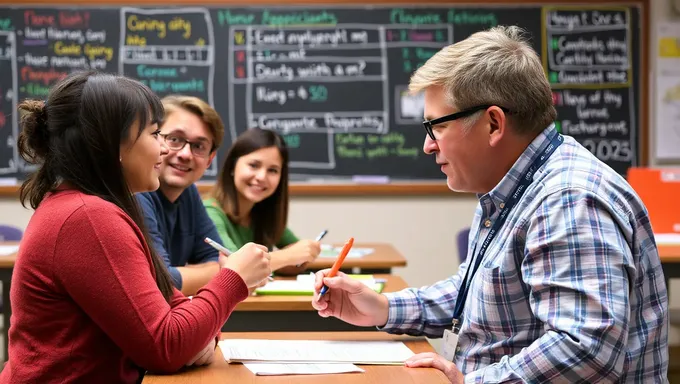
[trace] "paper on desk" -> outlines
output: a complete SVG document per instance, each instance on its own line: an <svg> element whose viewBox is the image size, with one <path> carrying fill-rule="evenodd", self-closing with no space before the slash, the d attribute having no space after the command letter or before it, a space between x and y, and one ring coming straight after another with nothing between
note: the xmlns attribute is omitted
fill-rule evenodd
<svg viewBox="0 0 680 384"><path fill-rule="evenodd" d="M255 293L259 295L288 295L311 296L314 294L314 275L299 275L296 280L276 280L268 282L265 286L256 289ZM384 281L378 281L371 276L369 274L367 278L356 278L370 288L377 292L381 292L384 288Z"/></svg>
<svg viewBox="0 0 680 384"><path fill-rule="evenodd" d="M7 256L13 254L17 252L19 248L19 245L0 245L0 256Z"/></svg>
<svg viewBox="0 0 680 384"><path fill-rule="evenodd" d="M337 258L343 247L334 247L329 244L321 244L321 252L318 257L321 258ZM351 248L346 258L360 258L370 254L374 252L374 249L370 248Z"/></svg>
<svg viewBox="0 0 680 384"><path fill-rule="evenodd" d="M254 362L261 361L283 363L299 362L312 363L344 363L390 365L399 365L415 354L401 342L397 341L337 341L315 340L272 340L250 339L229 339L220 341L219 345L226 360L232 362Z"/></svg>
<svg viewBox="0 0 680 384"><path fill-rule="evenodd" d="M330 364L308 363L295 363L291 364L281 363L244 363L244 366L256 375L264 376L275 375L303 375L326 374L352 373L357 372L364 372L364 370L352 364L334 363Z"/></svg>

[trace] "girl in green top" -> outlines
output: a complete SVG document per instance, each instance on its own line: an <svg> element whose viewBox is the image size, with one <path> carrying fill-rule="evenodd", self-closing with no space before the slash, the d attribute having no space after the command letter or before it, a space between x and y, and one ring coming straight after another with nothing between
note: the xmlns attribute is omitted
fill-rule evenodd
<svg viewBox="0 0 680 384"><path fill-rule="evenodd" d="M271 253L271 269L281 274L296 274L305 270L305 264L315 259L320 254L320 243L309 240L300 240L286 227L288 210L288 150L282 137L273 131L256 128L249 129L238 137L227 153L211 197L203 202L209 216L214 223L225 247L231 250L237 250L249 241L264 245L271 250L275 247L279 249Z"/></svg>

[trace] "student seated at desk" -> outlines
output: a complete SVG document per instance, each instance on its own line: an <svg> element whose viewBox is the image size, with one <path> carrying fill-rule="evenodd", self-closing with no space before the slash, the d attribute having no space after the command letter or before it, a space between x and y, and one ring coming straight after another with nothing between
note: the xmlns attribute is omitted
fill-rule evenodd
<svg viewBox="0 0 680 384"><path fill-rule="evenodd" d="M137 194L137 198L143 210L145 223L149 231L155 250L164 261L170 272L174 285L188 296L194 294L209 281L219 271L218 258L220 253L203 241L207 237L220 242L219 236L212 222L206 214L197 188L194 183L200 179L215 157L217 148L221 145L224 132L223 124L217 112L209 105L196 97L177 95L162 98L165 114L160 130L160 136L169 150L160 167L160 186L159 190Z"/></svg>
<svg viewBox="0 0 680 384"><path fill-rule="evenodd" d="M209 216L214 222L224 246L228 249L236 249L248 242L266 245L271 251L275 245L279 250L272 252L271 269L281 274L296 274L305 270L305 263L314 260L320 253L320 242L308 240L300 240L286 227L289 203L288 196L288 149L282 137L273 131L253 128L240 135L230 148L225 158L211 198L203 201Z"/></svg>
<svg viewBox="0 0 680 384"><path fill-rule="evenodd" d="M152 247L133 193L154 190L159 187L158 175L161 157L168 152L161 144L157 123L162 117L163 109L159 99L145 86L134 80L115 75L76 72L57 83L50 91L46 102L33 100L20 103L21 129L18 144L21 157L40 168L21 185L20 195L22 204L28 202L35 211L26 229L16 261L10 295L13 311L9 335L9 360L0 374L0 383L98 382L138 383L145 371L173 372L186 365L202 365L211 362L220 330L236 305L248 296L248 290L257 286L270 275L269 256L263 246L249 244L220 262L220 272L190 300L174 288L164 263Z"/></svg>

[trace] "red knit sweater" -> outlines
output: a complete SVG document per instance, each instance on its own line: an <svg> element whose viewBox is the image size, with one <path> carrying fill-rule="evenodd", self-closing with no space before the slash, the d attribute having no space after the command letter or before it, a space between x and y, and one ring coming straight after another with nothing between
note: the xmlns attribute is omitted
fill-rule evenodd
<svg viewBox="0 0 680 384"><path fill-rule="evenodd" d="M86 382L90 383L118 382L131 383L140 380L140 371L169 372L178 370L215 337L237 303L245 299L248 293L245 283L233 270L223 269L190 300L176 290L171 303L167 303L157 287L149 250L138 227L120 208L99 198L71 190L50 194L40 205L33 215L22 240L12 280L10 295L13 312L9 332L9 360L0 376L0 383Z"/></svg>

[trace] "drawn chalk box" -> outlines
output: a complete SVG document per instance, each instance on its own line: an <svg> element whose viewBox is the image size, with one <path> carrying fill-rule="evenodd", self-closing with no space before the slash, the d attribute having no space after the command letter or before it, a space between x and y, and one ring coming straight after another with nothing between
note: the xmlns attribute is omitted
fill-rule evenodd
<svg viewBox="0 0 680 384"><path fill-rule="evenodd" d="M333 169L335 166L335 153L333 147L333 135L322 132L279 132L283 137L286 142L289 152L289 167L292 169ZM309 149L314 147L314 151Z"/></svg>
<svg viewBox="0 0 680 384"><path fill-rule="evenodd" d="M198 97L213 105L214 53L214 32L209 12L203 8L142 9L132 8L121 8L121 40L120 72L128 76L138 79L146 84L157 94L162 97L171 94L184 94Z"/></svg>
<svg viewBox="0 0 680 384"><path fill-rule="evenodd" d="M588 88L605 84L614 87L630 87L632 82L632 58L630 20L629 11L625 8L615 7L584 10L575 10L568 7L547 7L543 9L544 36L546 43L543 47L543 60L549 80L553 88L575 87Z"/></svg>
<svg viewBox="0 0 680 384"><path fill-rule="evenodd" d="M18 153L16 148L17 128L17 120L13 119L16 109L16 95L15 91L17 79L16 80L15 41L15 36L13 32L0 31L0 145L6 145L14 150L10 151L0 151L0 175L6 174L17 171L18 161Z"/></svg>

